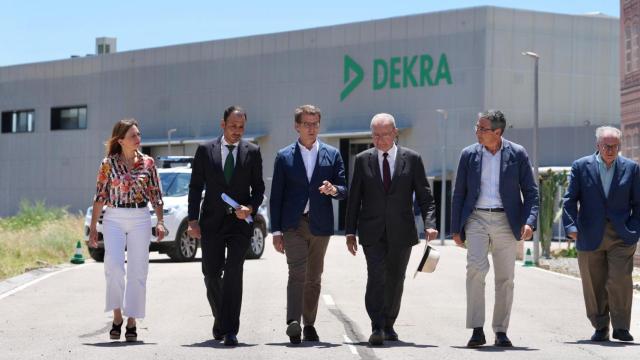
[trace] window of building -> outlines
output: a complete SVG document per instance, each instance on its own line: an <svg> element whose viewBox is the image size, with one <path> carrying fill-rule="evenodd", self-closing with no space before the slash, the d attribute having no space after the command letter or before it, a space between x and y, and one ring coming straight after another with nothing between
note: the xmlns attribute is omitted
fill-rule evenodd
<svg viewBox="0 0 640 360"><path fill-rule="evenodd" d="M74 106L76 107L71 107L51 108L51 130L83 129L86 129L87 125L87 106Z"/></svg>
<svg viewBox="0 0 640 360"><path fill-rule="evenodd" d="M2 123L1 128L2 133L11 133L34 132L34 110L22 110L20 111L12 111L2 112L1 119Z"/></svg>

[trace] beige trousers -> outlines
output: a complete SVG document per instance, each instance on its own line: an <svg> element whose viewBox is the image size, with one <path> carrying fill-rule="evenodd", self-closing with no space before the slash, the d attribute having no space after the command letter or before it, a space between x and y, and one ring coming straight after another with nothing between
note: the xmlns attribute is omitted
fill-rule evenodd
<svg viewBox="0 0 640 360"><path fill-rule="evenodd" d="M310 232L308 218L303 216L300 221L297 230L284 232L284 245L289 271L287 290L287 321L299 321L302 315L303 325L314 325L316 317L321 287L321 276L323 272L324 259L330 236L315 236Z"/></svg>
<svg viewBox="0 0 640 360"><path fill-rule="evenodd" d="M465 225L467 253L467 275L466 279L467 301L467 317L466 324L467 328L483 327L485 320L485 279L490 267L488 256L489 251L491 251L494 268L495 280L495 302L492 326L494 332L506 332L508 327L513 298L514 282L514 271L517 248L517 243L504 212L489 212L477 210L471 214Z"/></svg>
<svg viewBox="0 0 640 360"><path fill-rule="evenodd" d="M611 223L607 222L603 239L598 249L594 251L578 251L578 262L581 275L587 316L596 329L608 328L610 320L614 329L630 330L631 313L633 298L633 282L632 278L633 264L633 258L637 245L628 245L620 239Z"/></svg>

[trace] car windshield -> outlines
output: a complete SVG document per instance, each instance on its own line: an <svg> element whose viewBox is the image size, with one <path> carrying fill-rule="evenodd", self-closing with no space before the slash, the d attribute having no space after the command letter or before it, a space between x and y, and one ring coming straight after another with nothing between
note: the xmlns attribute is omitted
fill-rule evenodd
<svg viewBox="0 0 640 360"><path fill-rule="evenodd" d="M178 173L164 172L159 174L162 184L163 196L173 197L177 197L184 196L188 194L190 178L190 173Z"/></svg>

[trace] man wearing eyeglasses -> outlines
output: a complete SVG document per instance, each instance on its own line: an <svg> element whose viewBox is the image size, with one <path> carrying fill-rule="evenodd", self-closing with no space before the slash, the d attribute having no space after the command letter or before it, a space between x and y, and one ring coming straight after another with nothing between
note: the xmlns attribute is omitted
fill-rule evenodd
<svg viewBox="0 0 640 360"><path fill-rule="evenodd" d="M346 197L346 183L344 165L339 150L318 140L321 113L318 107L311 105L302 105L295 110L294 125L299 135L298 141L280 150L275 160L270 200L271 222L271 229L273 233L273 244L277 252L285 253L289 270L287 289L287 327L286 332L292 344L299 344L302 340L310 342L319 342L319 336L315 328L315 323L320 293L324 259L330 237L334 232L334 218L332 199L341 200ZM300 327L301 317L304 327Z"/></svg>
<svg viewBox="0 0 640 360"><path fill-rule="evenodd" d="M620 148L621 132L616 127L602 126L596 130L596 153L577 160L572 165L570 183L564 198L563 221L568 237L575 239L578 252L578 262L581 275L587 316L595 330L591 341L609 341L609 323L613 328L612 337L622 341L634 341L629 331L633 294L633 258L640 232L640 169L638 164L618 154Z"/></svg>
<svg viewBox="0 0 640 360"><path fill-rule="evenodd" d="M483 328L485 320L485 278L490 268L488 253L492 254L495 278L495 301L492 324L496 346L509 347L513 346L507 334L513 298L515 264L518 240L530 239L535 228L538 214L539 200L538 188L534 180L532 169L526 150L521 146L503 138L506 122L503 112L495 110L480 113L475 129L478 142L463 149L460 157L452 200L452 212L451 227L455 244L467 248L467 272L466 276L467 304L466 326L474 331L466 346L477 347L486 344Z"/></svg>

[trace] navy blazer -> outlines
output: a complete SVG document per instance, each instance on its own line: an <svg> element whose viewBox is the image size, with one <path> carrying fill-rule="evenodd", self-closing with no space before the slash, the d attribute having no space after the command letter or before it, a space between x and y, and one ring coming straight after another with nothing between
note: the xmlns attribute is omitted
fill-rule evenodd
<svg viewBox="0 0 640 360"><path fill-rule="evenodd" d="M534 180L532 168L526 150L522 146L502 138L501 167L499 182L499 191L504 209L516 241L520 239L521 229L523 225L527 224L535 230L537 220L539 204L539 197L538 188ZM461 240L465 240L464 226L468 218L474 210L480 193L483 145L476 143L462 150L457 172L452 202L451 232L461 234Z"/></svg>
<svg viewBox="0 0 640 360"><path fill-rule="evenodd" d="M307 202L310 204L309 212L310 230L313 235L320 236L329 236L334 234L334 221L332 199L342 200L346 198L346 184L344 164L341 155L337 149L327 144L319 142L318 154L311 181L308 180L306 171L299 146L296 142L278 151L275 160L270 199L271 231L284 231L297 228ZM322 195L318 189L324 180L331 182L337 189L337 196Z"/></svg>
<svg viewBox="0 0 640 360"><path fill-rule="evenodd" d="M632 245L638 241L640 226L640 172L638 164L631 160L621 156L616 157L615 169L608 196L605 196L596 158L597 153L577 160L572 165L569 186L564 196L563 215L563 221L566 233L577 232L576 249L583 251L592 251L598 249L603 238L606 220L610 220L618 235L626 243Z"/></svg>

